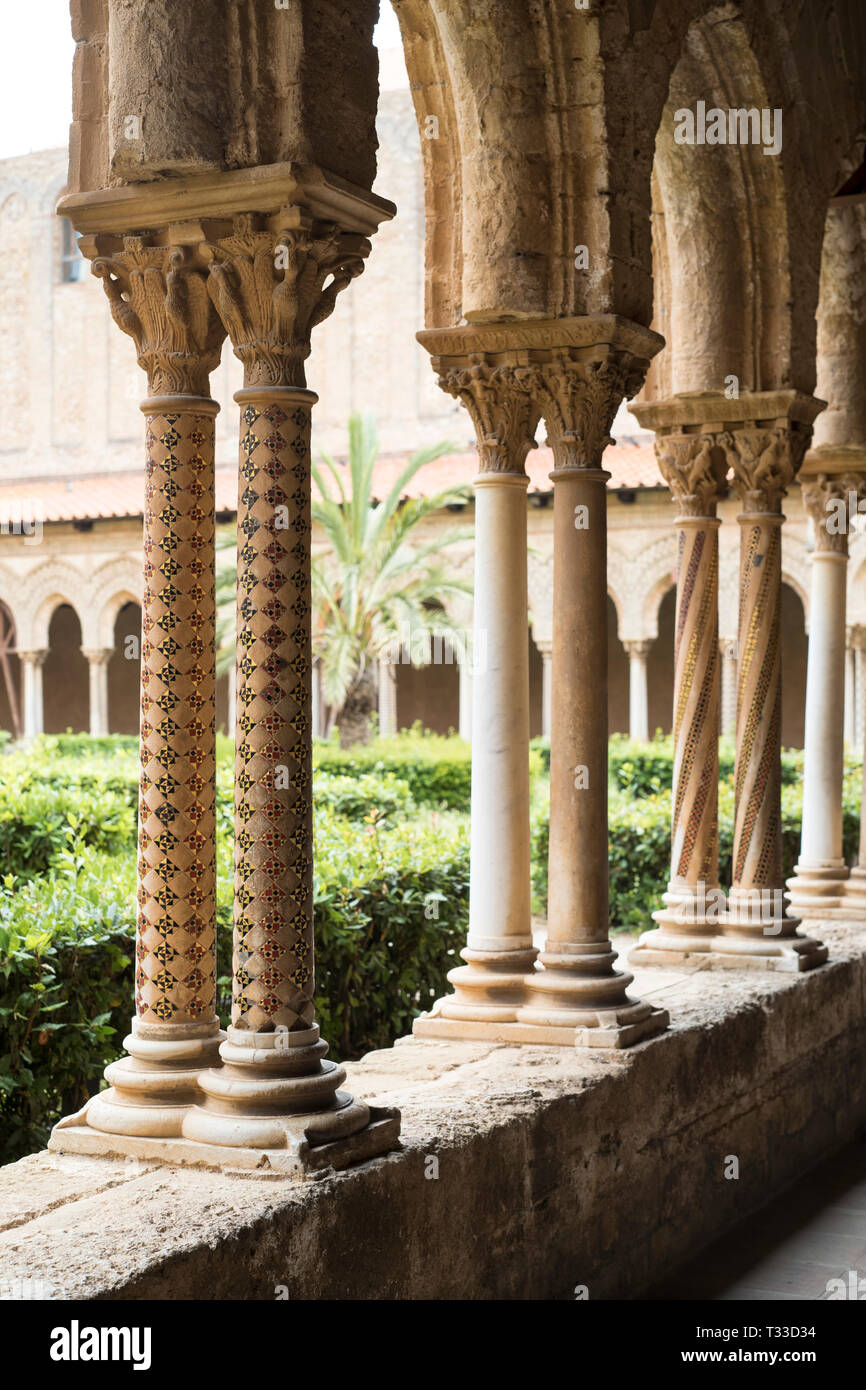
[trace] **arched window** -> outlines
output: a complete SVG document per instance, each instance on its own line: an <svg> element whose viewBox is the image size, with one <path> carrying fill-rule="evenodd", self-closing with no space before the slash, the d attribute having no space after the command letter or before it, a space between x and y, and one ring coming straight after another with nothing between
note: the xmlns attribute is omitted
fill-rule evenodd
<svg viewBox="0 0 866 1390"><path fill-rule="evenodd" d="M77 238L74 228L68 219L64 218L61 221L61 283L78 283L85 279L87 264L78 247Z"/></svg>

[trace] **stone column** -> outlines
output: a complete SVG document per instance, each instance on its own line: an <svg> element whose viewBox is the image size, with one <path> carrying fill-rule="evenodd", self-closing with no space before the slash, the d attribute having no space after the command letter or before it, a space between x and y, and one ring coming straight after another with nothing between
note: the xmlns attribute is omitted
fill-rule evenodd
<svg viewBox="0 0 866 1390"><path fill-rule="evenodd" d="M473 676L474 660L474 641L465 642L459 665L459 736L466 741L470 743L472 736Z"/></svg>
<svg viewBox="0 0 866 1390"><path fill-rule="evenodd" d="M798 919L785 916L782 870L781 806L781 740L782 658L780 639L782 498L800 466L809 437L809 405L803 405L807 419L779 419L723 432L719 437L733 472L733 484L741 499L738 703L733 880L721 933L713 940L713 950L731 964L799 971L821 964L828 957L825 946L797 933Z"/></svg>
<svg viewBox="0 0 866 1390"><path fill-rule="evenodd" d="M98 648L96 649L82 649L82 653L87 659L89 666L89 729L91 736L101 737L109 734L108 687L108 665L114 652L112 648Z"/></svg>
<svg viewBox="0 0 866 1390"><path fill-rule="evenodd" d="M677 596L673 728L674 758L672 797L671 874L663 908L652 915L659 926L644 935L630 960L662 965L710 950L724 905L718 879L718 747L721 693L718 629L718 521L716 509L727 471L726 456L711 434L695 433L658 436L655 445L659 468L677 504Z"/></svg>
<svg viewBox="0 0 866 1390"><path fill-rule="evenodd" d="M378 701L379 733L383 736L391 736L397 733L397 674L395 664L381 656L378 662Z"/></svg>
<svg viewBox="0 0 866 1390"><path fill-rule="evenodd" d="M844 883L849 873L843 854L842 797L844 766L843 730L838 715L844 695L849 504L866 493L858 476L817 474L802 481L802 497L813 523L815 546L811 559L810 629L808 650L801 848L793 879L788 880L791 913L802 919L819 919L844 913Z"/></svg>
<svg viewBox="0 0 866 1390"><path fill-rule="evenodd" d="M856 660L855 651L852 641L852 628L848 627L846 631L846 638L844 654L844 686L842 694L842 699L844 714L844 741L850 748L856 744Z"/></svg>
<svg viewBox="0 0 866 1390"><path fill-rule="evenodd" d="M215 794L215 649L214 424L218 406L208 395L209 374L218 363L224 332L209 303L204 276L186 248L153 244L142 237L127 237L113 255L97 255L92 271L102 279L116 324L135 341L139 364L147 371L150 396L145 400L144 579L142 621L138 895L136 942L136 1015L125 1043L128 1054L105 1069L109 1088L93 1097L83 1111L56 1126L50 1147L85 1152L120 1152L167 1156L194 1099L201 1068L216 1060L221 1035L216 1011ZM125 1145L113 1136L152 1143L148 1146Z"/></svg>
<svg viewBox="0 0 866 1390"><path fill-rule="evenodd" d="M341 1166L392 1149L400 1126L395 1115L376 1115L341 1089L345 1068L324 1059L329 1047L320 1038L314 1010L310 540L310 415L317 396L305 386L304 366L313 327L331 312L338 293L361 271L370 242L314 220L297 207L273 216L237 215L231 234L210 240L209 292L244 369L244 387L234 396L240 410L233 980L231 1024L220 1052L223 1063L198 1078L205 1099L185 1117L184 1136L219 1155L228 1149L239 1163L291 1172L324 1165Z"/></svg>
<svg viewBox="0 0 866 1390"><path fill-rule="evenodd" d="M529 1041L548 1042L560 1039L584 1046L626 1047L665 1029L668 1013L629 997L626 991L633 977L614 969L616 954L609 939L607 632L607 472L600 466L613 418L623 397L630 397L640 384L657 341L654 334L623 324L624 343L617 331L584 350L555 350L537 372L549 443L554 455L553 651L548 923L545 944L538 961L544 968L527 978L528 999L517 1015Z"/></svg>
<svg viewBox="0 0 866 1390"><path fill-rule="evenodd" d="M647 660L652 644L652 639L626 639L621 643L629 658L629 736L633 741L646 742L649 738L649 722L647 668Z"/></svg>
<svg viewBox="0 0 866 1390"><path fill-rule="evenodd" d="M725 736L734 736L736 732L737 688L737 637L726 636L721 638L719 644L721 663L721 733Z"/></svg>
<svg viewBox="0 0 866 1390"><path fill-rule="evenodd" d="M21 663L22 679L23 731L25 739L40 735L44 728L43 674L42 668L48 655L48 649L19 650L17 654Z"/></svg>
<svg viewBox="0 0 866 1390"><path fill-rule="evenodd" d="M416 1020L413 1030L417 1036L496 1036L503 1025L515 1023L526 976L537 955L532 943L530 905L528 609L527 577L526 460L540 413L511 355L477 353L464 365L434 356L441 388L463 401L475 424L480 470L475 480L474 646L482 640L486 658L473 672L470 917L467 945L461 953L466 964L448 973L455 993L437 1001L430 1013Z"/></svg>
<svg viewBox="0 0 866 1390"><path fill-rule="evenodd" d="M855 662L855 730L854 747L860 747L866 735L866 628L862 625L854 625L850 630L850 639L854 650Z"/></svg>
<svg viewBox="0 0 866 1390"><path fill-rule="evenodd" d="M551 734L552 704L552 658L553 644L552 640L535 639L542 658L542 737L549 738Z"/></svg>

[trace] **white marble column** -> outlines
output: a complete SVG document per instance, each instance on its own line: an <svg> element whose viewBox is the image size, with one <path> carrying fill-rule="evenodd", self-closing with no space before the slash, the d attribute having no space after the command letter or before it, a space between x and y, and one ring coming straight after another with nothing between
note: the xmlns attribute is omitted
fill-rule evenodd
<svg viewBox="0 0 866 1390"><path fill-rule="evenodd" d="M21 663L22 679L23 732L25 738L38 736L44 731L43 676L42 668L48 653L48 649L19 650L17 654Z"/></svg>
<svg viewBox="0 0 866 1390"><path fill-rule="evenodd" d="M803 919L820 919L844 910L844 884L849 872L843 856L842 793L844 762L843 730L837 715L845 692L846 640L846 598L848 551L848 523L839 524L839 514L846 515L849 493L858 494L857 476L821 476L803 478L802 496L814 526L815 548L811 558L809 644L808 648L801 850L793 878L788 881L791 914Z"/></svg>
<svg viewBox="0 0 866 1390"><path fill-rule="evenodd" d="M384 737L389 737L397 733L397 673L395 664L380 657L378 664L378 704L379 734Z"/></svg>
<svg viewBox="0 0 866 1390"><path fill-rule="evenodd" d="M628 639L621 642L629 658L629 737L635 741L646 742L649 738L649 727L647 661L652 644L652 639Z"/></svg>
<svg viewBox="0 0 866 1390"><path fill-rule="evenodd" d="M737 637L726 636L720 639L719 646L721 661L721 732L723 736L735 736L737 713Z"/></svg>
<svg viewBox="0 0 866 1390"><path fill-rule="evenodd" d="M89 667L89 730L92 737L102 737L109 734L108 685L108 665L114 652L113 648L82 649L82 654L86 657Z"/></svg>
<svg viewBox="0 0 866 1390"><path fill-rule="evenodd" d="M473 683L474 655L468 648L470 644L466 644L468 649L464 649L459 665L459 736L467 742L472 740Z"/></svg>
<svg viewBox="0 0 866 1390"><path fill-rule="evenodd" d="M423 1037L488 1037L515 1020L525 976L535 961L530 912L529 725L526 457L533 444L539 411L514 368L499 353L494 361L479 351L462 358L433 357L441 388L463 401L475 424L480 468L475 485L474 651L483 646L484 661L476 661L472 676L472 758L469 926L467 944L461 954L466 964L449 972L454 990L414 1023L413 1033ZM433 347L437 334L421 335Z"/></svg>

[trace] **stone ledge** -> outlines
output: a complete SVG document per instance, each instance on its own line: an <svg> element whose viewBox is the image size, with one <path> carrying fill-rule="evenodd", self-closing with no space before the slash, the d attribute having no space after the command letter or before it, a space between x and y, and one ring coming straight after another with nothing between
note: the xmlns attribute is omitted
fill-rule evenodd
<svg viewBox="0 0 866 1390"><path fill-rule="evenodd" d="M0 1256L3 1292L42 1288L72 1299L272 1299L281 1284L292 1298L571 1298L576 1284L587 1284L590 1298L635 1297L856 1133L866 1121L866 937L862 926L831 921L817 932L831 946L831 963L802 976L706 971L697 963L673 970L646 968L636 973L635 993L672 1013L670 1031L625 1053L405 1039L348 1067L353 1093L369 1102L402 1110L402 1150L343 1173L286 1183L104 1160L39 1153L0 1170ZM739 1157L740 1179L724 1178L727 1156Z"/></svg>

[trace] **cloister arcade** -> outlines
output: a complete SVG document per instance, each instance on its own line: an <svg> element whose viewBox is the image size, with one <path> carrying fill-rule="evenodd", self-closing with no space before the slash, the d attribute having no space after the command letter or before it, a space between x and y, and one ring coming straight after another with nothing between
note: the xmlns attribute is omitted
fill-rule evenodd
<svg viewBox="0 0 866 1390"><path fill-rule="evenodd" d="M467 943L446 994L415 1022L413 1038L357 1067L348 1094L345 1068L327 1060L313 1010L309 443L318 382L304 370L318 325L355 292L394 207L375 183L376 0L326 0L290 5L75 0L75 105L68 188L59 203L142 370L146 489L143 583L111 581L81 651L110 647L120 599L143 604L137 1009L124 1058L107 1069L109 1086L53 1130L51 1153L191 1167L165 1202L200 1204L204 1170L293 1176L354 1167L396 1296L430 1296L449 1278L469 1295L559 1288L578 1228L602 1291L639 1283L792 1177L866 1115L862 1068L866 837L858 866L844 862L841 836L846 644L849 532L860 585L866 560L856 518L866 498L866 14L858 0L716 3L704 0L395 0L421 140L426 198L426 312L418 334L441 390L464 407L474 429L474 629L485 631L487 660L472 676L471 904ZM646 699L647 641L675 634L669 675L675 755L670 878L630 960L638 980L616 958L608 906L607 754L610 603L629 658L633 723ZM233 409L209 389L225 341L240 360L236 742L233 1003L230 1021L215 1016L213 543L215 414ZM622 401L649 431L672 506L650 545L613 520L604 451ZM549 642L550 820L548 916L542 944L533 935L530 906L529 614L540 653ZM782 879L781 754L785 701L797 683L796 602L808 633L803 838L794 879ZM455 1165L423 1213L400 1137L401 1113L422 1127L433 1113ZM718 734L733 729L737 748L732 882L718 883ZM71 590L46 574L19 632L19 657L48 648ZM736 1115L736 1131L757 1156L738 1192L720 1192L704 1150ZM528 457L543 438L552 455L545 550L527 554ZM317 1243L310 1238L293 1274L309 1288L350 1287L354 1274L316 1275ZM351 1239L321 1213L305 1210L328 1251ZM520 1254L495 1266L480 1249L506 1229ZM783 542L788 504L809 513L809 538ZM442 1090L422 1104L413 1089L435 1068ZM203 1288L215 1261L203 1253L187 1260ZM694 114L700 134L682 141L682 110ZM352 1222L349 1181L332 1189ZM612 1217L615 1148L622 1199Z"/></svg>

